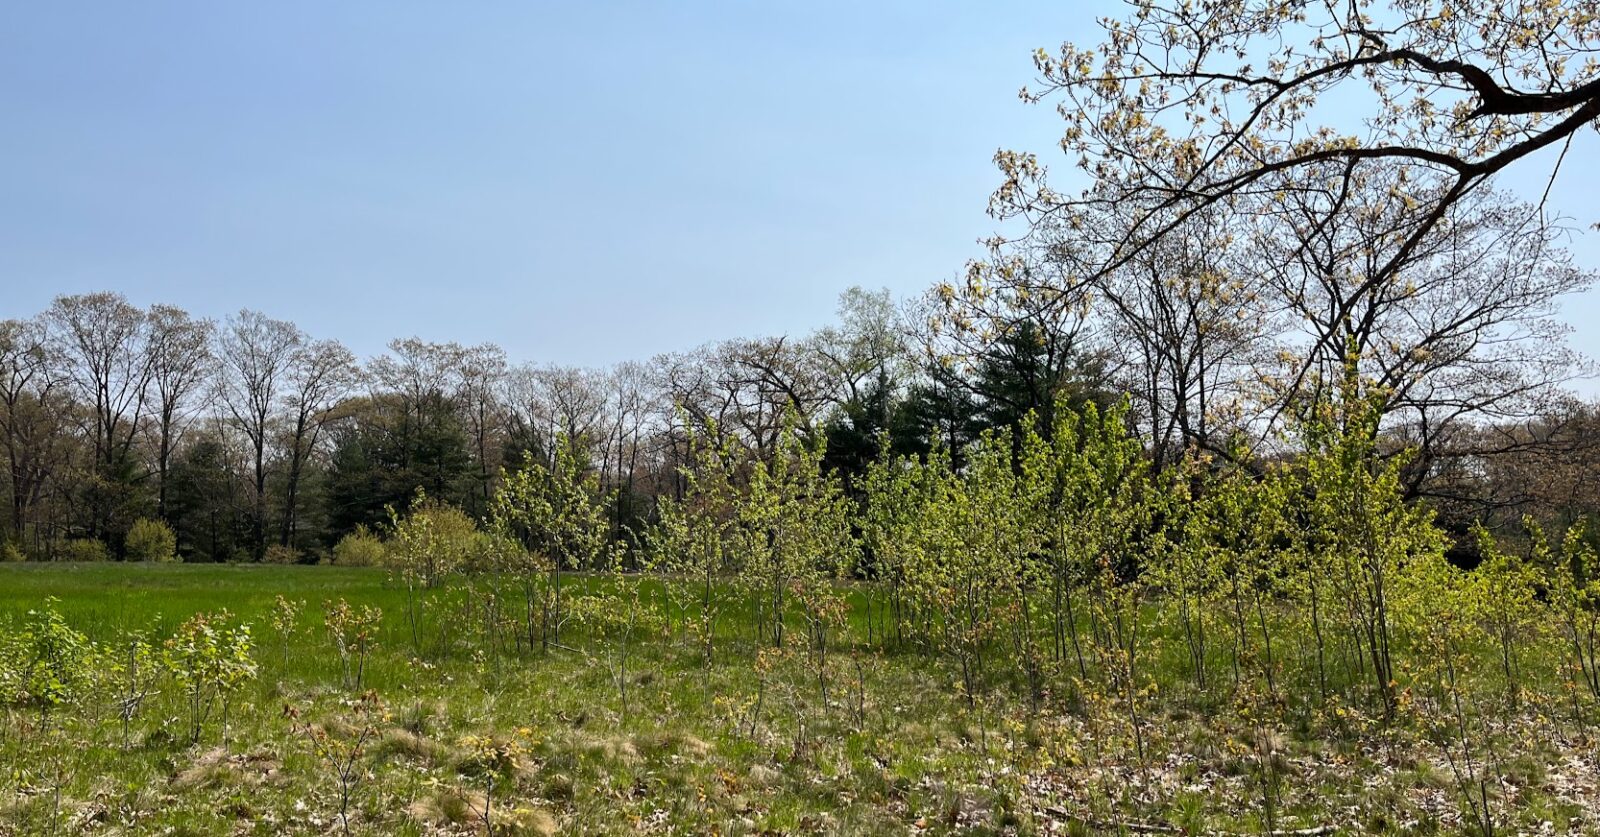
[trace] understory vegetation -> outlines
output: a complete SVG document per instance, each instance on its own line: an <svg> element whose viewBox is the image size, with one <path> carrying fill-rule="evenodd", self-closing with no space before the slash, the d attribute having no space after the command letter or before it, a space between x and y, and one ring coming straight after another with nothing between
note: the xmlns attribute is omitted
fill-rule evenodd
<svg viewBox="0 0 1600 837"><path fill-rule="evenodd" d="M1535 523L1513 547L1479 531L1481 563L1467 571L1446 560L1447 539L1398 486L1404 455L1380 456L1373 409L1350 381L1339 404L1309 407L1288 447L1244 470L1199 456L1156 470L1117 408L1057 406L1050 424L987 433L956 462L937 446L925 456L881 456L852 498L815 443L788 427L768 460L739 456L708 423L696 437L684 493L634 545L611 539L599 485L570 446L503 479L484 522L421 493L379 533L361 532L345 551L372 555L384 568L17 564L1 586L0 751L11 768L0 791L0 827L17 833L282 831L372 833L724 832L1263 833L1587 833L1596 829L1594 730L1600 702L1600 563L1583 525L1548 534Z"/></svg>

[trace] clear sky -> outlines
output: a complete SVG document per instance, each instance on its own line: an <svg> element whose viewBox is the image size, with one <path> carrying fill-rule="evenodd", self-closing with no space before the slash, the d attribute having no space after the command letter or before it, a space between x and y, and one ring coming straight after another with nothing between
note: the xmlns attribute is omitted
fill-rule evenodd
<svg viewBox="0 0 1600 837"><path fill-rule="evenodd" d="M533 3L289 2L267 3L11 3L0 26L0 317L33 315L58 294L114 289L140 304L165 301L214 318L250 306L370 355L394 336L502 344L515 359L596 366L727 337L806 332L830 319L838 292L854 284L910 294L957 274L996 224L983 211L998 178L989 160L999 146L1037 151L1059 171L1068 163L1052 150L1060 124L1052 109L1021 104L1015 92L1033 80L1032 49L1099 39L1093 16L1118 11L1114 3L757 2ZM1552 201L1586 227L1595 222L1600 175L1579 155ZM1567 317L1581 326L1600 314L1600 298L1570 304ZM1575 245L1589 266L1600 266L1594 231ZM1600 356L1600 328L1573 341ZM1542 169L1513 185L1542 190Z"/></svg>

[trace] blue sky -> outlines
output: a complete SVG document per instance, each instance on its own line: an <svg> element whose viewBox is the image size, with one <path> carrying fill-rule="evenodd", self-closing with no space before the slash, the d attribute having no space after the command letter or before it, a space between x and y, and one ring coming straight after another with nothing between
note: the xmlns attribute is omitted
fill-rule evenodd
<svg viewBox="0 0 1600 837"><path fill-rule="evenodd" d="M989 158L1001 146L1038 151L1060 171L1068 165L1051 151L1060 123L1050 108L1019 103L1016 89L1032 81L1031 50L1097 38L1093 16L1116 11L1115 3L413 3L379 2L12 4L0 37L0 318L34 314L56 294L113 288L138 303L169 302L213 318L250 306L371 354L396 335L502 344L516 359L596 366L734 336L806 332L830 319L838 292L856 284L910 294L957 273L995 226L983 210L997 178ZM1600 178L1576 163L1552 200L1587 228ZM1600 306L1588 298L1569 307L1568 318L1583 324ZM1576 246L1589 265L1600 265L1600 248L1587 239ZM1600 334L1578 335L1577 346L1600 356ZM1542 189L1541 172L1528 171L1529 189Z"/></svg>

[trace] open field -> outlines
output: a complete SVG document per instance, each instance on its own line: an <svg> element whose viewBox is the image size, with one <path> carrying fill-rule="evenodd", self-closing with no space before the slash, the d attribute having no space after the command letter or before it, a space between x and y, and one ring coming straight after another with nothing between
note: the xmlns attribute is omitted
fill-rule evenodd
<svg viewBox="0 0 1600 837"><path fill-rule="evenodd" d="M643 582L645 612L622 672L615 640L571 630L545 651L485 626L486 581L432 590L414 649L404 590L379 570L320 567L100 565L0 566L0 617L13 635L50 596L67 624L97 644L102 676L51 713L13 705L0 725L0 833L318 833L341 829L339 766L345 767L351 833L797 833L1103 833L1126 827L1188 833L1281 830L1326 827L1326 833L1455 833L1467 827L1448 755L1410 724L1382 724L1348 707L1267 724L1253 719L1248 705L1202 707L1175 689L1142 702L1138 755L1112 707L1064 686L1050 688L1038 709L1002 682L968 702L959 693L960 675L944 662L868 635L863 591L852 592L852 622L819 673L813 651L794 643L756 653L747 611L723 622L711 666L663 602L661 582ZM1511 831L1590 834L1600 827L1593 744L1582 727L1525 703L1479 752L1501 754L1491 798L1499 820ZM194 612L224 610L251 626L258 675L206 719L193 742L185 691L170 673L159 675L124 733L113 664L131 632L144 630L158 645ZM359 683L349 681L325 622L323 601L339 599L383 609ZM287 637L271 625L279 595L304 602Z"/></svg>

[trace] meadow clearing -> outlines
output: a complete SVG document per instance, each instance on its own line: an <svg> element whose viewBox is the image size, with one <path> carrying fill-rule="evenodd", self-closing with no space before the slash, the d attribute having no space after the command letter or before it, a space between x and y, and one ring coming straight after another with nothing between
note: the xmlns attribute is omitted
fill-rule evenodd
<svg viewBox="0 0 1600 837"><path fill-rule="evenodd" d="M968 701L952 664L898 640L870 586L848 587L849 616L820 670L814 645L790 641L781 650L760 641L749 601L726 607L709 664L691 612L676 609L669 579L566 579L572 602L601 585L638 584L642 608L625 662L616 638L574 627L548 648L525 641L520 592L511 579L480 578L427 590L414 645L405 586L374 568L95 564L0 566L0 621L10 637L49 629L48 613L94 648L54 647L58 659L84 654L88 666L58 706L9 706L0 722L0 834L341 833L367 834L726 833L1456 833L1476 826L1447 746L1437 746L1427 724L1404 718L1391 722L1336 700L1317 710L1277 709L1265 694L1212 702L1183 685L1181 641L1151 639L1153 683L1138 702L1137 741L1115 699L1061 683L1033 702L1014 684L997 683ZM1472 723L1496 821L1508 832L1591 833L1598 827L1594 739L1561 706L1529 701L1486 724ZM248 672L199 696L161 658L195 613L213 613L216 632L248 625ZM383 611L357 634L330 629L341 604Z"/></svg>

